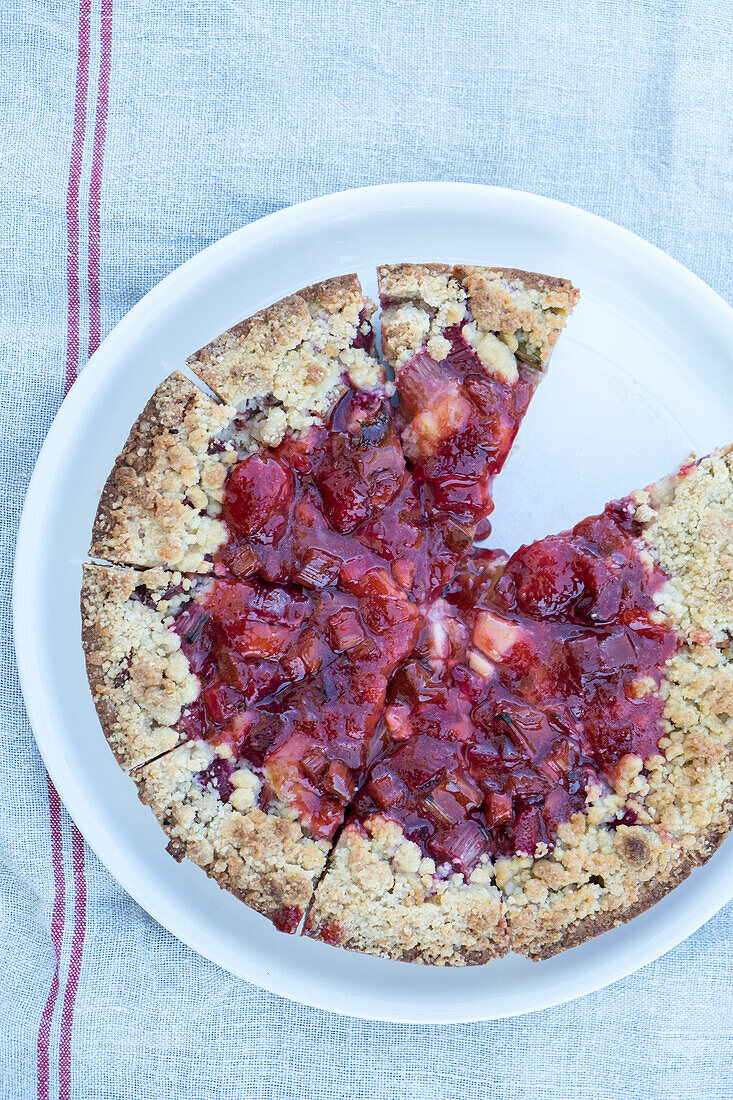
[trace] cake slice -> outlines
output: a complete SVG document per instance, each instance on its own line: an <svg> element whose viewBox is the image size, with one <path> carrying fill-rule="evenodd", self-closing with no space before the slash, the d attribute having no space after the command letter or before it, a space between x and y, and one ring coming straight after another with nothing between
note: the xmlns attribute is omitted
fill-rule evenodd
<svg viewBox="0 0 733 1100"><path fill-rule="evenodd" d="M351 585L351 593L334 588L284 586L230 574L189 576L157 569L144 570L87 564L82 589L82 629L90 684L103 730L121 766L132 770L142 799L153 807L178 856L186 855L289 932L296 928L333 836L364 773L392 671L413 647L420 628L419 611L384 570L372 570Z"/></svg>
<svg viewBox="0 0 733 1100"><path fill-rule="evenodd" d="M653 747L645 736L638 746L631 737L628 753L619 759L609 791L594 797L591 809L559 827L556 845L540 858L519 857L497 863L496 877L504 892L513 950L542 959L632 918L655 903L714 853L733 823L733 665L731 646L733 617L733 447L720 450L629 498L627 503L640 560L661 578L654 595L660 626L673 641L673 650L653 676L632 677L630 686L642 707L648 699L659 712L659 739Z"/></svg>
<svg viewBox="0 0 733 1100"><path fill-rule="evenodd" d="M403 446L415 478L421 487L425 525L444 525L462 534L464 550L477 533L484 538L490 530L487 519L493 509L492 484L507 457L534 390L545 371L554 344L579 295L568 281L531 273L469 266L401 264L379 268L383 354L395 373ZM451 577L444 570L431 590L434 596Z"/></svg>
<svg viewBox="0 0 733 1100"><path fill-rule="evenodd" d="M527 271L471 265L420 264L400 263L378 268L380 298L382 305L382 347L385 358L397 374L419 351L426 350L435 362L444 362L457 329L488 371L511 381L516 379L516 362L522 362L541 371L545 368L558 337L578 299L578 292L568 280Z"/></svg>

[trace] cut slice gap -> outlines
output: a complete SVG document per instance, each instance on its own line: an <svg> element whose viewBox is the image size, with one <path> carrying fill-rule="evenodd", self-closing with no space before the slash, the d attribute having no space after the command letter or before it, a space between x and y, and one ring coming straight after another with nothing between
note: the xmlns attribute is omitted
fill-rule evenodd
<svg viewBox="0 0 733 1100"><path fill-rule="evenodd" d="M205 380L193 370L185 361L174 373L178 373L198 389L215 404L221 406L227 404L221 398L205 381Z"/></svg>
<svg viewBox="0 0 733 1100"><path fill-rule="evenodd" d="M345 806L345 818L337 828L330 842L330 846L322 869L313 883L313 892L296 931L299 936L307 935L307 927L312 907L313 907L318 889L329 871L334 853L348 821L348 814L353 800ZM359 793L357 788L354 797Z"/></svg>

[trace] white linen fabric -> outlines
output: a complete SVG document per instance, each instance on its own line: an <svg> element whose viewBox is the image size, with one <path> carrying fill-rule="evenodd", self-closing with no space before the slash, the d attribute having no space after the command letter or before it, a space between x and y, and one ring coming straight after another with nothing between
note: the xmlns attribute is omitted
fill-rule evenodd
<svg viewBox="0 0 733 1100"><path fill-rule="evenodd" d="M69 381L115 322L156 282L203 246L270 211L311 196L370 183L432 179L493 183L547 194L608 216L670 252L730 300L733 191L731 170L733 25L727 0L461 0L310 0L5 0L0 23L3 193L0 209L0 468L2 479L2 704L0 838L0 1097L333 1100L495 1098L502 1100L637 1100L640 1096L715 1099L733 1095L733 906L729 906L684 944L624 981L572 1004L514 1020L440 1027L358 1022L291 1004L231 977L173 939L126 895L84 845L50 787L23 708L9 632L13 543L25 490L39 449Z"/></svg>

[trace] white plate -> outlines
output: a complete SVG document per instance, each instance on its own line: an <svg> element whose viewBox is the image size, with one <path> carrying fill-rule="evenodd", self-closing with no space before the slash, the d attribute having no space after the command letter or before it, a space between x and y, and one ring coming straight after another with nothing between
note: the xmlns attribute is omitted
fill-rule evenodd
<svg viewBox="0 0 733 1100"><path fill-rule="evenodd" d="M373 959L279 933L189 863L177 864L164 852L164 835L107 749L89 695L79 638L79 579L100 490L133 421L158 382L194 350L234 322L276 299L322 277L355 270L373 294L377 262L404 260L475 261L569 276L583 295L526 419L519 441L497 486L494 541L506 548L565 527L675 467L694 448L700 455L733 438L733 373L730 361L732 311L696 277L646 242L595 216L548 199L502 189L458 184L408 184L356 190L316 200L279 212L230 235L191 259L157 286L122 320L93 357L60 409L39 459L25 503L15 571L15 627L18 658L26 704L42 755L61 797L89 844L124 888L158 921L203 955L253 983L306 1004L352 1015L402 1021L449 1022L496 1018L536 1010L596 990L649 962L693 932L733 896L733 841L727 841L711 861L653 909L630 924L539 965L514 956L477 968L442 970Z"/></svg>

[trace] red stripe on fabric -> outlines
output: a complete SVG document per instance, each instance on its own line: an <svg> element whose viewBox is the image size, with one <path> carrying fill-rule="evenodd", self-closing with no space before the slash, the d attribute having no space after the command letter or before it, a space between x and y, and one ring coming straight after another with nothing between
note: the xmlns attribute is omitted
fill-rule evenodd
<svg viewBox="0 0 733 1100"><path fill-rule="evenodd" d="M67 334L67 353L64 394L67 393L78 372L80 349L79 241L79 195L86 121L86 106L89 78L89 56L91 9L91 0L80 0L79 12L78 50L73 131L66 206L67 232L67 277L68 299Z"/></svg>
<svg viewBox="0 0 733 1100"><path fill-rule="evenodd" d="M112 28L113 0L102 0L100 23L101 50L98 93L93 144L93 151L89 199L89 263L88 268L89 290L89 355L93 354L100 342L101 326L100 255L101 221L100 217L103 164L108 109L112 43Z"/></svg>
<svg viewBox="0 0 733 1100"><path fill-rule="evenodd" d="M59 1100L70 1100L71 1092L71 1038L74 1006L79 980L86 926L86 891L84 845L83 839L77 828L72 824L72 844L74 895L74 924L69 969L64 996L61 1024L59 1056Z"/></svg>
<svg viewBox="0 0 733 1100"><path fill-rule="evenodd" d="M88 351L90 357L100 344L101 304L100 285L101 189L105 138L108 109L111 60L113 0L102 0L100 15L100 59L88 208L88 290L89 312ZM79 982L86 929L86 890L84 841L77 828L72 824L72 849L74 892L74 924L68 973L63 1002L59 1050L59 1100L71 1100L71 1045L74 1008ZM79 173L75 178L75 255L72 247L72 234L69 235L70 323L69 328L70 336L76 331L76 361L67 364L67 391L79 371L79 319L78 298L79 276ZM72 273L75 277L73 284L77 297L75 313L71 296ZM83 126L80 147L82 151L86 125ZM90 0L83 0L87 11ZM71 322L76 316L76 330ZM69 220L70 229L74 223Z"/></svg>
<svg viewBox="0 0 733 1100"><path fill-rule="evenodd" d="M65 881L60 820L61 808L59 797L50 779L47 774L47 784L51 831L51 841L54 887L55 893L51 924L51 936L56 958L56 965L48 997L42 1014L38 1037L37 1049L38 1071L38 1089L37 1093L39 1100L49 1100L49 1042L51 1023L59 989L61 953L64 925L65 897Z"/></svg>
<svg viewBox="0 0 733 1100"><path fill-rule="evenodd" d="M86 102L88 92L91 0L80 0L78 18L78 37L72 141L66 199L67 243L67 345L64 394L68 391L78 368L80 346L79 333L79 214L78 207L84 138L86 129ZM52 857L55 896L51 924L51 936L56 958L56 965L49 992L41 1017L37 1046L37 1100L48 1100L50 1084L50 1030L60 987L61 955L65 922L66 882L63 861L63 845L61 829L61 804L53 783L47 774Z"/></svg>

